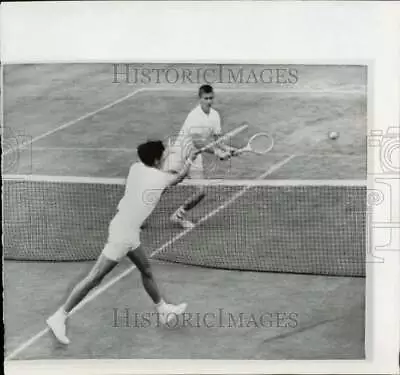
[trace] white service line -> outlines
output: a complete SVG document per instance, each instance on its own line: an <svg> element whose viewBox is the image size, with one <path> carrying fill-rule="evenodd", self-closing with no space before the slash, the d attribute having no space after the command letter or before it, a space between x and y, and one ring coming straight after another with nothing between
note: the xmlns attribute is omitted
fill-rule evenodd
<svg viewBox="0 0 400 375"><path fill-rule="evenodd" d="M185 229L152 253L151 253L150 258L157 254L190 232L199 225L217 214L217 213L231 204L239 198L253 186L249 185L244 187L238 192L234 194L231 198L210 212L198 221L193 228ZM117 282L125 277L134 270L137 266L132 266L108 282L97 289L72 310L70 314L71 315L83 308L89 302L101 294ZM5 358L6 361L13 359L19 354L29 347L46 334L49 330L49 328L45 328L37 334L18 347ZM258 177L258 179L262 179L276 171L293 159L297 155L292 155L273 165L265 172Z"/></svg>
<svg viewBox="0 0 400 375"><path fill-rule="evenodd" d="M269 94L269 93L290 95L291 94L302 94L319 95L323 94L328 95L347 95L351 96L366 95L367 93L366 88L354 89L355 88L347 89L339 89L317 88L294 88L290 87L270 88L243 87L245 88L221 87L215 85L214 88L216 93L221 92L234 92L235 94L242 93L254 93ZM165 86L160 86L156 87L146 87L146 91L175 92L173 91L192 92L196 92L197 87L189 86L177 86L173 87Z"/></svg>
<svg viewBox="0 0 400 375"><path fill-rule="evenodd" d="M6 155L22 148L59 131L67 128L73 125L94 115L110 108L132 97L141 92L146 90L146 88L142 88L134 91L122 97L91 112L89 112L73 120L67 122L38 136L33 138L29 141L19 145L17 149L9 149L2 155Z"/></svg>

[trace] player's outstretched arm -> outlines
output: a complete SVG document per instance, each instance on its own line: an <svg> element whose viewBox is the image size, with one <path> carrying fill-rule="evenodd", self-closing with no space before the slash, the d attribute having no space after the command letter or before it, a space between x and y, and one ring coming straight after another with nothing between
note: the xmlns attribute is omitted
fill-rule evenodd
<svg viewBox="0 0 400 375"><path fill-rule="evenodd" d="M200 153L200 151L196 150L198 151L192 151L190 155L186 161L183 167L179 172L174 171L170 171L166 172L169 173L173 176L168 186L169 187L173 186L183 181L187 175L192 164L192 163Z"/></svg>

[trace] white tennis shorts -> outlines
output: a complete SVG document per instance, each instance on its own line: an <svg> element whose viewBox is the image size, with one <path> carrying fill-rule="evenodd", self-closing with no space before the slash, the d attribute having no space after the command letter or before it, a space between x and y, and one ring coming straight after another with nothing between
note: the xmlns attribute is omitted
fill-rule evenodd
<svg viewBox="0 0 400 375"><path fill-rule="evenodd" d="M102 254L111 260L119 261L126 256L129 251L137 248L141 245L140 240L140 224L135 224L131 222L131 220L121 213L117 213L110 223L109 228L108 240L102 252Z"/></svg>
<svg viewBox="0 0 400 375"><path fill-rule="evenodd" d="M164 164L164 171L172 170L178 172L182 169L185 163L185 159L178 150L170 153L167 157ZM198 155L196 159L193 161L188 173L187 178L196 179L203 179L204 177L203 160L202 155Z"/></svg>

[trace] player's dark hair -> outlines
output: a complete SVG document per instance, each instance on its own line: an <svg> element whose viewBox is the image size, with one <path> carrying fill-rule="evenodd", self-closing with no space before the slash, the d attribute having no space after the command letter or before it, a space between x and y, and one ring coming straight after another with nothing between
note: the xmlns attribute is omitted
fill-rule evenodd
<svg viewBox="0 0 400 375"><path fill-rule="evenodd" d="M198 94L200 98L203 94L208 94L213 93L213 87L211 85L205 84L206 85L202 85L199 89Z"/></svg>
<svg viewBox="0 0 400 375"><path fill-rule="evenodd" d="M137 148L138 155L140 160L146 165L150 167L153 167L157 161L161 159L165 149L165 147L162 141L147 141L146 143L140 144Z"/></svg>

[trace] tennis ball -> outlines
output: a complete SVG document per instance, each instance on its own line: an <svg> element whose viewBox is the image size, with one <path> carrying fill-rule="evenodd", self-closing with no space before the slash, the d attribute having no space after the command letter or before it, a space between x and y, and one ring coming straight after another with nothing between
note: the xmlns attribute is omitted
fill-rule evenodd
<svg viewBox="0 0 400 375"><path fill-rule="evenodd" d="M331 131L333 132L329 132L329 135L328 135L331 140L335 140L339 137L339 133L337 132Z"/></svg>

